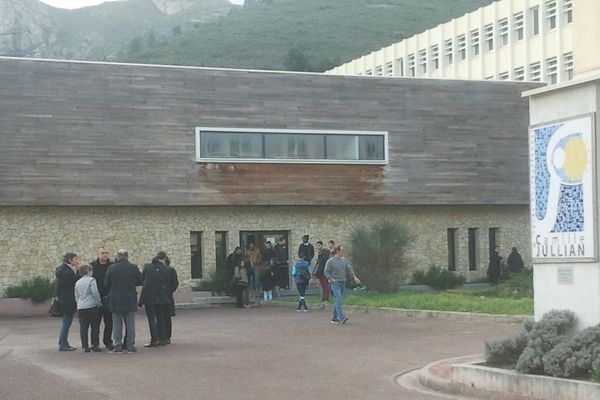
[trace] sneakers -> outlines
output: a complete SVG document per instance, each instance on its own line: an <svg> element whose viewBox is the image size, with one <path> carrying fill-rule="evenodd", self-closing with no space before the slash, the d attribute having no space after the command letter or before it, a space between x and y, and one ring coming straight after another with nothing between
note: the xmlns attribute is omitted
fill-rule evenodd
<svg viewBox="0 0 600 400"><path fill-rule="evenodd" d="M298 309L295 311L300 312L303 310L301 308L296 308Z"/></svg>
<svg viewBox="0 0 600 400"><path fill-rule="evenodd" d="M133 347L130 347L127 349L127 353L132 354L137 352L137 348L136 348L132 346Z"/></svg>
<svg viewBox="0 0 600 400"><path fill-rule="evenodd" d="M150 341L149 343L145 344L144 343L144 347L149 348L157 347L159 346L159 342L155 341Z"/></svg>
<svg viewBox="0 0 600 400"><path fill-rule="evenodd" d="M346 324L349 319L350 318L346 317L341 321L342 324Z"/></svg>
<svg viewBox="0 0 600 400"><path fill-rule="evenodd" d="M308 312L308 308L306 308L302 311L304 312Z"/></svg>
<svg viewBox="0 0 600 400"><path fill-rule="evenodd" d="M122 354L123 352L122 346L115 346L114 345L113 350L109 351L109 354Z"/></svg>
<svg viewBox="0 0 600 400"><path fill-rule="evenodd" d="M336 319L333 319L329 322L332 324L339 324L340 322L340 321Z"/></svg>
<svg viewBox="0 0 600 400"><path fill-rule="evenodd" d="M98 346L93 346L91 349L92 352L102 352L102 349Z"/></svg>
<svg viewBox="0 0 600 400"><path fill-rule="evenodd" d="M59 351L75 351L76 349L76 348L69 345L61 347L60 346Z"/></svg>
<svg viewBox="0 0 600 400"><path fill-rule="evenodd" d="M84 352L87 353L91 352L91 348L87 347L84 347Z"/></svg>

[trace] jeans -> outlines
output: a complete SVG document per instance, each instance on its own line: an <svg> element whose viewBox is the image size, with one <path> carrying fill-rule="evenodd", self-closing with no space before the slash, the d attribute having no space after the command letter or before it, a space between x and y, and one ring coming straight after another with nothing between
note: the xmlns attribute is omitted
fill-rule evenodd
<svg viewBox="0 0 600 400"><path fill-rule="evenodd" d="M122 347L123 343L122 330L123 320L126 328L127 338L127 345L129 349L134 348L135 346L135 310L130 312L112 312L113 326L113 343L115 347Z"/></svg>
<svg viewBox="0 0 600 400"><path fill-rule="evenodd" d="M149 328L152 342L165 342L167 334L164 315L164 311L165 307L161 304L156 305L145 305L145 309L147 318L149 324Z"/></svg>
<svg viewBox="0 0 600 400"><path fill-rule="evenodd" d="M100 323L99 314L99 308L97 307L86 309L82 309L78 310L78 315L80 327L80 334L82 346L85 350L89 347L88 334L90 326L91 326L91 345L94 347L99 345L99 327Z"/></svg>
<svg viewBox="0 0 600 400"><path fill-rule="evenodd" d="M337 320L341 321L345 319L345 315L342 304L342 301L345 288L345 282L331 282L331 290L335 297L335 307L334 305L332 320Z"/></svg>
<svg viewBox="0 0 600 400"><path fill-rule="evenodd" d="M252 284L251 286L253 290L260 290L261 284L260 280L261 270L259 267L252 267Z"/></svg>
<svg viewBox="0 0 600 400"><path fill-rule="evenodd" d="M307 284L303 282L297 282L296 285L297 289L299 293L299 301L297 309L299 310L303 308L308 310L305 298L305 293L307 288Z"/></svg>
<svg viewBox="0 0 600 400"><path fill-rule="evenodd" d="M62 321L60 334L59 339L59 348L63 348L69 346L68 340L68 336L69 330L73 320L74 314L67 314L63 313L62 317Z"/></svg>

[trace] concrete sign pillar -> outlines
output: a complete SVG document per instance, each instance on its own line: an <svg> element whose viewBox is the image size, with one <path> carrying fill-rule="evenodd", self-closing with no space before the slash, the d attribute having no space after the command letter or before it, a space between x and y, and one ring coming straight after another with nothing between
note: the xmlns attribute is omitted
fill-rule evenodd
<svg viewBox="0 0 600 400"><path fill-rule="evenodd" d="M600 141L596 138L599 131L598 120L600 113L600 73L563 84L536 89L523 93L530 98L530 127L529 131L531 235L534 282L535 320L540 319L542 315L553 309L570 309L578 315L578 330L600 323L600 267L598 245L600 235L598 223L599 207L598 198L599 179L598 158Z"/></svg>

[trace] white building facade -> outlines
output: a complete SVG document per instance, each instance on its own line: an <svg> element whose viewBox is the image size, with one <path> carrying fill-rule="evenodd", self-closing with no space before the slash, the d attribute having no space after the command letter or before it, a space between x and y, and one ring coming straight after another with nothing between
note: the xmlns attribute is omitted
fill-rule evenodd
<svg viewBox="0 0 600 400"><path fill-rule="evenodd" d="M573 7L587 7L586 3L597 0L501 0L401 41L327 71L328 74L350 75L397 76L404 77L489 80L541 81L553 84L572 80L574 73L574 58L573 47L577 31L573 16Z"/></svg>

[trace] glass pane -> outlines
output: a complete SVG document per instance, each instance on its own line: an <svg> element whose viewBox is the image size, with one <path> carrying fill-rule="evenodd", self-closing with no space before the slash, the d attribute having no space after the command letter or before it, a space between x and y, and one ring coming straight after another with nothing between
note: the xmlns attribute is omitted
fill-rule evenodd
<svg viewBox="0 0 600 400"><path fill-rule="evenodd" d="M358 160L358 136L350 135L328 135L326 139L327 141L327 159L340 160Z"/></svg>
<svg viewBox="0 0 600 400"><path fill-rule="evenodd" d="M258 133L232 133L202 132L201 137L201 157L204 158L262 158L263 154L262 149L262 135Z"/></svg>
<svg viewBox="0 0 600 400"><path fill-rule="evenodd" d="M265 134L265 157L272 159L324 159L324 135L290 134Z"/></svg>
<svg viewBox="0 0 600 400"><path fill-rule="evenodd" d="M359 160L384 160L384 136L368 136L359 136Z"/></svg>

